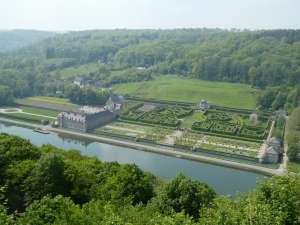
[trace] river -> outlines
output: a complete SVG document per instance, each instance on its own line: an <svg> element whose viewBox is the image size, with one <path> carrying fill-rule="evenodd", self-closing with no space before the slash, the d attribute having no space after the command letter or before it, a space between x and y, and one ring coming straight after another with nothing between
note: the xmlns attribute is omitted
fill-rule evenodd
<svg viewBox="0 0 300 225"><path fill-rule="evenodd" d="M193 179L206 183L216 190L216 192L220 194L235 196L240 192L246 192L254 188L258 182L265 180L267 177L263 175L255 173L218 166L205 163L198 162L147 152L106 144L91 141L83 139L79 139L72 136L59 135L55 133L47 134L42 134L35 132L31 129L7 124L0 122L0 133L4 133L13 134L28 139L34 144L40 146L44 144L51 144L55 146L66 150L71 149L78 149L83 155L90 156L94 156L104 161L116 161L122 164L125 163L134 163L145 171L148 171L164 179L170 179L176 176L180 172Z"/></svg>

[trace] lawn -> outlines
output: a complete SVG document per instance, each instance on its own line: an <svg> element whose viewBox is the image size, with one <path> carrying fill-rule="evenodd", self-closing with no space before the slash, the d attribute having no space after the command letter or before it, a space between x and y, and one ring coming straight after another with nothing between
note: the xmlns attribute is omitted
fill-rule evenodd
<svg viewBox="0 0 300 225"><path fill-rule="evenodd" d="M181 127L186 128L191 128L193 123L196 121L202 121L206 119L206 116L202 114L204 113L198 112L194 112L193 114L189 116L184 118L181 123Z"/></svg>
<svg viewBox="0 0 300 225"><path fill-rule="evenodd" d="M56 71L49 73L53 76L56 76L60 78L69 78L82 77L86 76L90 73L93 73L98 71L100 66L99 65L98 63L91 63L89 64L85 64L80 66L65 68L61 70L54 70Z"/></svg>
<svg viewBox="0 0 300 225"><path fill-rule="evenodd" d="M249 86L249 85L233 83L204 81L196 79L181 78L174 75L169 75L167 76L160 76L150 81L139 82L123 84L120 84L113 86L113 90L117 93L124 95L128 94L133 96L145 98L150 98L162 100L170 100L174 101L195 103L200 101L202 99L208 100L210 103L222 106L232 107L246 109L254 109L256 105L257 91Z"/></svg>
<svg viewBox="0 0 300 225"><path fill-rule="evenodd" d="M47 96L33 96L35 97L30 97L26 98L27 100L40 101L51 103L64 104L72 104L68 99L64 98L51 97Z"/></svg>
<svg viewBox="0 0 300 225"><path fill-rule="evenodd" d="M23 111L23 112L35 114L49 116L53 117L57 117L58 116L58 112L56 111L45 109L38 108L34 107L22 106L20 107Z"/></svg>
<svg viewBox="0 0 300 225"><path fill-rule="evenodd" d="M57 111L79 111L77 110L81 107L79 105L71 103L68 99L64 98L51 97L45 96L33 96L35 97L30 97L16 100L16 103L23 106L27 106L35 108L44 108Z"/></svg>
<svg viewBox="0 0 300 225"><path fill-rule="evenodd" d="M53 121L55 120L47 117L31 115L26 114L22 113L10 113L8 114L0 113L0 116L6 118L10 119L23 121L27 122L36 123L41 123L42 120L49 121Z"/></svg>

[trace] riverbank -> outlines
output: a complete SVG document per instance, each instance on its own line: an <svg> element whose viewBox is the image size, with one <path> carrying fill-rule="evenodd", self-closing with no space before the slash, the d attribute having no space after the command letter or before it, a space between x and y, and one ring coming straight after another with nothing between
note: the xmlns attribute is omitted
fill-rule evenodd
<svg viewBox="0 0 300 225"><path fill-rule="evenodd" d="M113 145L131 148L144 151L175 157L196 161L203 162L216 165L219 165L231 168L253 172L262 174L270 176L271 175L282 175L282 171L275 169L268 168L255 165L244 164L242 163L224 160L206 156L198 155L193 154L180 151L170 147L154 146L149 145L141 143L132 142L127 140L123 140L109 137L96 135L85 133L81 133L63 129L53 128L48 126L47 129L52 132L70 135L85 138L92 140L110 144ZM34 124L18 121L8 119L0 118L0 121L6 122L14 124L21 126L31 127L32 128L37 128L41 126Z"/></svg>

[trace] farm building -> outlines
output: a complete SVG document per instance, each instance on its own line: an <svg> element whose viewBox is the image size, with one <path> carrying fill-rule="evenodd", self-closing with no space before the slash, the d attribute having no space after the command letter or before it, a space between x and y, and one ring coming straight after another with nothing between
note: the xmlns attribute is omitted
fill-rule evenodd
<svg viewBox="0 0 300 225"><path fill-rule="evenodd" d="M105 124L109 123L116 117L119 112L121 108L121 98L111 97L110 98L104 107L95 107L83 106L79 112L61 112L58 117L59 128L65 128L74 130L84 132L97 128ZM117 103L113 100L118 100Z"/></svg>
<svg viewBox="0 0 300 225"><path fill-rule="evenodd" d="M283 152L283 150L280 143L276 138L273 137L267 140L266 140L262 147L262 153L259 157L259 161L262 163L276 163L279 161L280 157Z"/></svg>

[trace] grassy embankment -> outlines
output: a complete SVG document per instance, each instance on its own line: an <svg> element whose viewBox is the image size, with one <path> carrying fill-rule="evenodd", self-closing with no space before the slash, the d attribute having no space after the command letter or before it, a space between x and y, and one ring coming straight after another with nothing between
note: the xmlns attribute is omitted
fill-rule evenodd
<svg viewBox="0 0 300 225"><path fill-rule="evenodd" d="M97 63L88 63L90 64L86 64L78 66L70 67L59 70L55 70L55 71L50 73L51 76L56 76L60 78L69 79L73 79L76 77L83 77L90 73L97 72L99 69L99 64Z"/></svg>
<svg viewBox="0 0 300 225"><path fill-rule="evenodd" d="M54 121L58 115L59 111L63 109L67 109L78 110L78 106L69 102L67 99L58 98L42 96L31 97L17 100L16 103L20 105L19 108L23 112L9 113L1 113L1 117L23 121L30 122L38 124L43 120Z"/></svg>
<svg viewBox="0 0 300 225"><path fill-rule="evenodd" d="M76 111L78 110L80 106L72 103L67 99L65 98L60 98L44 96L35 96L33 97L26 98L22 99L19 99L15 102L19 104L19 105L35 107L36 108L44 108L57 111L61 111L65 110Z"/></svg>
<svg viewBox="0 0 300 225"><path fill-rule="evenodd" d="M34 114L47 116L52 117L57 117L59 112L52 110L39 108L35 107L26 106L22 106L19 108L23 110L22 111L26 113L30 113Z"/></svg>
<svg viewBox="0 0 300 225"><path fill-rule="evenodd" d="M204 81L196 79L185 79L170 75L168 76L162 76L150 81L122 84L113 86L113 90L117 93L124 95L130 95L143 98L151 98L159 100L170 100L174 101L195 103L200 101L201 99L205 99L214 104L222 106L246 109L254 109L256 105L257 91L249 86L249 85L233 83Z"/></svg>

